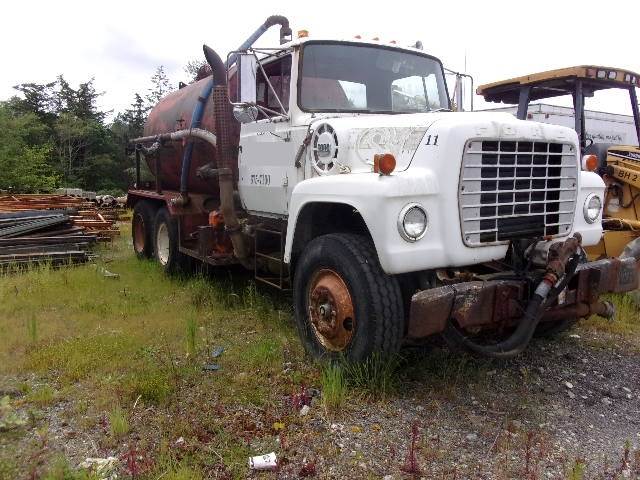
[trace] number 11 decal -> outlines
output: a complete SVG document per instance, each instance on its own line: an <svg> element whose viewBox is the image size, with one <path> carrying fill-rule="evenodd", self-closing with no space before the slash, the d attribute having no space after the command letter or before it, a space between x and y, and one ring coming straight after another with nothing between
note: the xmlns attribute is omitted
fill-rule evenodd
<svg viewBox="0 0 640 480"><path fill-rule="evenodd" d="M432 137L432 135L428 135L427 138L425 145L430 145L437 146L438 144L438 139L439 135L437 134L433 136L433 144L431 143Z"/></svg>

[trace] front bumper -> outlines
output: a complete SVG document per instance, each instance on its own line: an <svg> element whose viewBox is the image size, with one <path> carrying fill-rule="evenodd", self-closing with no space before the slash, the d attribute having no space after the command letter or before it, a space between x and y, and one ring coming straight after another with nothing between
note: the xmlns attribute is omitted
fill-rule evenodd
<svg viewBox="0 0 640 480"><path fill-rule="evenodd" d="M529 283L525 280L510 280L469 281L421 291L413 295L410 308L408 332L408 339L419 339L444 331L448 321L454 321L461 329L472 330L513 325L522 317L529 293ZM640 262L633 257L626 258L611 258L586 263L579 266L556 304L546 310L541 320L543 322L580 318L604 312L603 305L599 300L600 295L607 293L620 293L635 290L640 286Z"/></svg>

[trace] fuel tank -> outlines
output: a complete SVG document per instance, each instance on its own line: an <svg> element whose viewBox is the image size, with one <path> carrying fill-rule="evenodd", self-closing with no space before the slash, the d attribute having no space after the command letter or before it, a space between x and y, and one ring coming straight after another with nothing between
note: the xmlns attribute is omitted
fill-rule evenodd
<svg viewBox="0 0 640 480"><path fill-rule="evenodd" d="M150 112L144 128L144 135L149 136L191 128L192 115L210 77L206 77L171 93L162 99ZM188 192L218 195L218 181L215 177L204 181L196 176L197 169L208 163L216 164L216 152L214 147L209 143L199 140L193 140L194 144L188 182ZM163 190L180 190L181 169L184 153L188 140L168 144L157 152L160 162L160 177ZM215 125L213 99L210 95L206 102L201 122L199 127L215 133ZM150 157L145 160L155 176L155 157ZM239 129L234 125L232 131L239 136Z"/></svg>

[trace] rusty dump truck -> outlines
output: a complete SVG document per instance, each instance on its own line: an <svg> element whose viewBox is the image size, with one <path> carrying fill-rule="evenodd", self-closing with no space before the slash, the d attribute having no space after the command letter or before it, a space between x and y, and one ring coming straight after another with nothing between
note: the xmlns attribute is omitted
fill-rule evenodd
<svg viewBox="0 0 640 480"><path fill-rule="evenodd" d="M303 30L293 39L287 18L273 15L224 61L213 49L203 46L210 74L166 96L151 111L142 137L131 140L136 152L137 180L127 197L132 210L133 247L138 257L154 258L169 273L199 262L215 266L241 265L255 273L255 280L292 293L297 327L306 350L315 357L345 357L356 362L376 353L393 354L405 343L420 343L434 334L478 354L502 358L522 353L535 333L558 331L591 314L613 317L613 305L599 298L605 293L638 289L640 244L633 241L618 257L588 262L582 247L598 244L602 236L603 179L581 167L579 138L571 128L519 120L506 113L452 112L441 61L418 47L358 38L342 40L312 38ZM280 44L267 48L253 47L256 40L271 26L280 26ZM143 159L154 177L150 183L140 180Z"/></svg>

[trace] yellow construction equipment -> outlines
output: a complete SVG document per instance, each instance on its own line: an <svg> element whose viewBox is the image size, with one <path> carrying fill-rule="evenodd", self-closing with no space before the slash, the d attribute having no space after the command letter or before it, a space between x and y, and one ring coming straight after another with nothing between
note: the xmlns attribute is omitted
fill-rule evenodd
<svg viewBox="0 0 640 480"><path fill-rule="evenodd" d="M565 68L528 75L479 86L476 92L490 102L518 105L517 118L526 119L529 104L533 101L568 95L572 95L575 118L575 129L580 139L583 157L582 168L592 170L597 169L607 186L603 218L604 235L598 246L587 249L590 259L618 256L629 242L640 236L640 145L620 145L596 143L586 138L585 125L585 98L593 96L595 91L609 89L619 89L628 91L632 109L637 138L640 144L640 115L636 88L640 88L640 74L623 69L589 65Z"/></svg>

